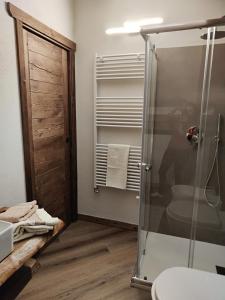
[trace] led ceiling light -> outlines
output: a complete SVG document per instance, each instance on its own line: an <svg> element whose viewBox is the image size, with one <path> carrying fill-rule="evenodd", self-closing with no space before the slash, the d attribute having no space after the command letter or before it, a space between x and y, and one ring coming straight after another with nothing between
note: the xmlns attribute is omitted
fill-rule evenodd
<svg viewBox="0 0 225 300"><path fill-rule="evenodd" d="M123 27L118 27L110 28L106 30L106 34L110 35L113 34L123 34L132 33L136 33L140 32L142 26L149 25L154 25L163 23L163 18L159 17L154 17L156 18L147 18L135 21L128 21L124 22Z"/></svg>
<svg viewBox="0 0 225 300"><path fill-rule="evenodd" d="M140 28L137 32L137 26L136 28L120 27L113 27L115 28L110 28L105 31L107 35L108 33L108 35L115 34L122 34L131 33L135 33L140 31Z"/></svg>
<svg viewBox="0 0 225 300"><path fill-rule="evenodd" d="M157 18L147 18L135 21L128 21L124 22L123 26L126 27L134 26L139 27L145 26L148 25L154 25L163 23L163 18L159 17L155 17Z"/></svg>

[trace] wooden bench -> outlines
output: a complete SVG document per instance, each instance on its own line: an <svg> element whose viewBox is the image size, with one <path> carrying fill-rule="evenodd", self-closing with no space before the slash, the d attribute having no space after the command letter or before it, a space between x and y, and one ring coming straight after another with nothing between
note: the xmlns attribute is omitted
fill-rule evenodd
<svg viewBox="0 0 225 300"><path fill-rule="evenodd" d="M63 230L65 226L64 222L60 221L54 228L53 232L45 235L30 238L20 242L14 244L14 251L0 263L0 300L11 300L16 298L16 297L32 277L33 272L38 269L38 263L34 257L42 250Z"/></svg>

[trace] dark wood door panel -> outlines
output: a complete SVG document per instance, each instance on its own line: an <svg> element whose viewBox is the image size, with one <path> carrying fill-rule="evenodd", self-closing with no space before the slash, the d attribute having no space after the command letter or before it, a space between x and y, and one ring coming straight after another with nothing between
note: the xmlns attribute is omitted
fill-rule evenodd
<svg viewBox="0 0 225 300"><path fill-rule="evenodd" d="M56 190L60 190L63 195L65 195L65 186L66 182L65 171L65 167L63 166L59 166L59 167L49 170L43 174L39 176L38 175L36 181L39 188L39 192L43 194L46 193L50 193L53 195L57 194L55 192Z"/></svg>
<svg viewBox="0 0 225 300"><path fill-rule="evenodd" d="M42 92L36 93L32 93L31 91L32 102L32 106L36 106L35 105L40 107L40 109L44 109L47 110L48 108L53 109L51 108L63 107L63 97L62 95L52 94L40 93Z"/></svg>
<svg viewBox="0 0 225 300"><path fill-rule="evenodd" d="M33 136L34 140L40 139L41 138L45 138L64 135L64 118L60 117L56 116L58 117L48 118L40 118L38 119L36 118L32 120L33 132ZM56 112L59 114L60 114L60 112Z"/></svg>
<svg viewBox="0 0 225 300"><path fill-rule="evenodd" d="M55 217L59 217L61 219L66 220L64 221L68 220L68 213L66 209L65 208L65 200L64 195L57 190L55 191L58 192L54 194L52 193L40 193L41 197L42 200L39 203L40 206L45 208L46 211L48 211L48 213Z"/></svg>
<svg viewBox="0 0 225 300"><path fill-rule="evenodd" d="M68 56L65 50L25 30L24 31L25 40L27 44L26 59L27 73L29 77L29 98L31 130L33 151L33 167L35 179L34 182L34 194L39 204L53 215L57 215L64 218L70 214L70 148L67 139L69 135L68 98L69 91L68 76Z"/></svg>
<svg viewBox="0 0 225 300"><path fill-rule="evenodd" d="M76 48L76 44L8 2L8 13L15 19L16 37L21 98L21 103L25 170L26 178L27 200L37 199L39 204L52 214L62 217L66 222L76 218L77 211L76 202L76 118L75 91L75 68L74 53Z"/></svg>
<svg viewBox="0 0 225 300"><path fill-rule="evenodd" d="M49 149L46 151L41 151L34 156L35 174L39 175L44 174L44 173L49 171L50 170L65 164L65 152L63 148L62 147L58 149L57 148L54 154L52 153L53 151Z"/></svg>
<svg viewBox="0 0 225 300"><path fill-rule="evenodd" d="M65 171L64 166L62 166L51 170L40 176L37 176L36 181L37 179L38 194L40 198L39 203L54 216L65 218L66 214L68 214L68 206L66 194L66 182Z"/></svg>
<svg viewBox="0 0 225 300"><path fill-rule="evenodd" d="M65 152L62 146L61 145L54 149L50 148L39 151L36 153L35 154L34 158L34 162L36 173L40 175L42 173L46 172L51 169L55 167L64 163L65 165ZM50 163L54 163L54 165L53 165Z"/></svg>
<svg viewBox="0 0 225 300"><path fill-rule="evenodd" d="M45 174L48 171L54 169L58 167L66 165L65 164L65 159L61 159L63 160L54 160L44 161L38 164L35 169L35 174L36 176Z"/></svg>
<svg viewBox="0 0 225 300"><path fill-rule="evenodd" d="M61 62L61 61L54 60L54 64L52 63L52 59L36 52L29 50L29 63L34 66L38 67L38 68L46 71L54 75L62 76L60 75L62 75Z"/></svg>
<svg viewBox="0 0 225 300"><path fill-rule="evenodd" d="M63 119L63 110L62 112L63 107L63 103L58 103L54 101L54 102L51 103L51 101L47 106L47 101L44 105L38 104L32 104L33 117L34 123L33 125L35 126L47 124L49 122L45 121L45 120L49 118L52 119L52 124L55 124L56 121L62 119Z"/></svg>
<svg viewBox="0 0 225 300"><path fill-rule="evenodd" d="M58 85L62 85L63 83L62 74L58 75L53 74L45 70L41 69L37 66L32 64L29 64L30 72L30 77L31 79L43 82L56 84Z"/></svg>
<svg viewBox="0 0 225 300"><path fill-rule="evenodd" d="M50 83L43 82L34 80L30 80L30 91L34 93L41 93L60 96L63 96L63 86L59 85L57 85Z"/></svg>
<svg viewBox="0 0 225 300"><path fill-rule="evenodd" d="M44 139L34 140L33 144L35 153L38 153L38 151L49 151L49 148L52 148L53 150L59 146L63 147L64 148L63 142L64 140L64 136L55 136L53 137Z"/></svg>
<svg viewBox="0 0 225 300"><path fill-rule="evenodd" d="M55 101L53 102L48 104L46 101L44 105L38 104L32 104L33 118L34 119L40 119L51 118L55 117L57 118L61 118L63 117L63 113L62 111L63 107L63 103L58 103Z"/></svg>
<svg viewBox="0 0 225 300"><path fill-rule="evenodd" d="M62 56L61 48L32 33L28 32L27 37L28 35L28 50L31 51L41 54L52 60L61 61L61 54Z"/></svg>
<svg viewBox="0 0 225 300"><path fill-rule="evenodd" d="M63 116L62 111L62 109L64 105L63 100L63 96L61 95L56 95L37 93L31 93L32 102L32 106L33 116L32 114L33 119L54 117L55 116L61 117Z"/></svg>

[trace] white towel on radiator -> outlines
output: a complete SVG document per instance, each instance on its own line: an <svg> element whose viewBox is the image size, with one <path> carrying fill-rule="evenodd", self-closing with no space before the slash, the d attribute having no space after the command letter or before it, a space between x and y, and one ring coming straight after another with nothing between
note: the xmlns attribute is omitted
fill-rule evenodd
<svg viewBox="0 0 225 300"><path fill-rule="evenodd" d="M128 160L129 154L129 150L130 146L128 145L114 144L109 144L108 147L107 164L106 185L106 186L113 187L121 189L126 189L127 177Z"/></svg>

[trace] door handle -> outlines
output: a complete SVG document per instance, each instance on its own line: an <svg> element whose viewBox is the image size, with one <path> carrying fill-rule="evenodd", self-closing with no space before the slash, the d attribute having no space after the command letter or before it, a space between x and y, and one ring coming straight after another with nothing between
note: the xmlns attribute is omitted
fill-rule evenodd
<svg viewBox="0 0 225 300"><path fill-rule="evenodd" d="M148 172L152 169L152 165L150 164L146 164L145 167L145 171Z"/></svg>
<svg viewBox="0 0 225 300"><path fill-rule="evenodd" d="M137 164L139 169L141 169L141 167L144 167L144 169L147 173L148 172L152 169L152 164L142 163L140 162Z"/></svg>

